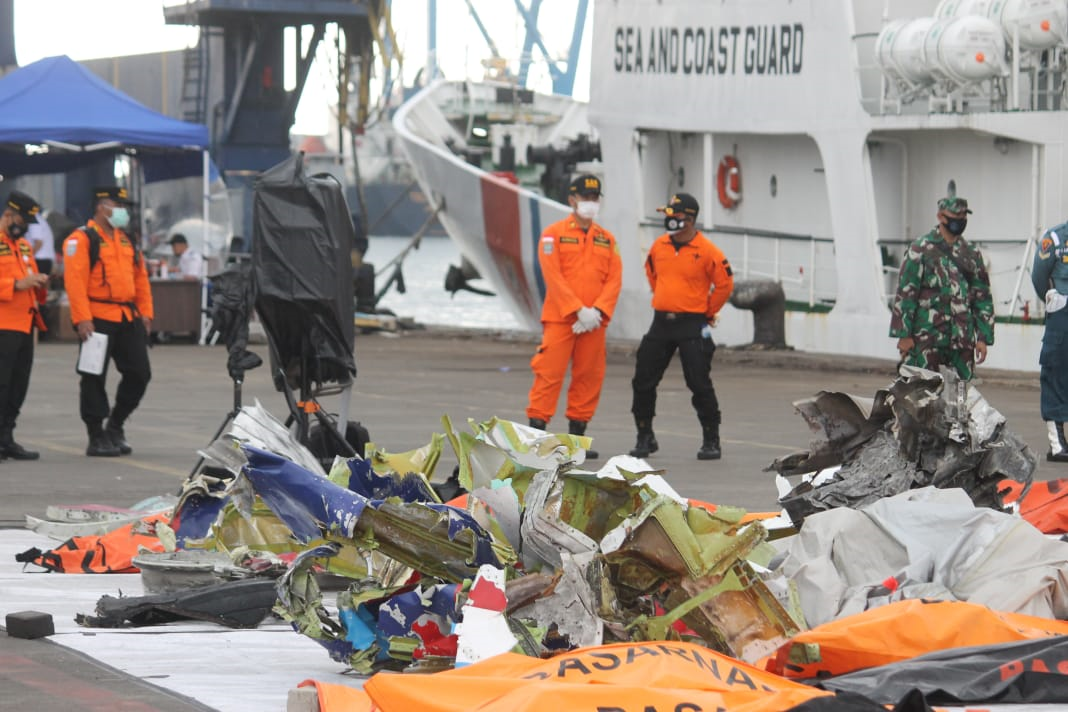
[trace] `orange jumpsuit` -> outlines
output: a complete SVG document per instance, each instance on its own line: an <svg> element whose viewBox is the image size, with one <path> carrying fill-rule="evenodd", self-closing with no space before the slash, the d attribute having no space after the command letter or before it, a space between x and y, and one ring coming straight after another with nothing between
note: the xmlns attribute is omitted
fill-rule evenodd
<svg viewBox="0 0 1068 712"><path fill-rule="evenodd" d="M101 235L97 262L90 268L90 239L84 228L76 230L64 241L65 281L73 324L92 320L95 331L109 336L106 360L113 360L122 377L117 388L114 409L109 406L105 385L106 372L99 375L82 373L80 381L80 414L93 437L105 417L118 428L140 403L151 377L151 370L147 352L148 336L140 317L153 318L153 302L144 258L136 258L135 244L118 228L109 236L100 225L91 220L88 225Z"/></svg>
<svg viewBox="0 0 1068 712"><path fill-rule="evenodd" d="M33 290L16 290L14 286L16 281L38 271L32 247L24 238L14 240L4 232L0 232L0 329L30 334L37 305L43 303L47 297L47 288L41 288Z"/></svg>
<svg viewBox="0 0 1068 712"><path fill-rule="evenodd" d="M531 364L535 379L529 395L527 414L529 418L550 421L554 413L569 363L571 367L571 382L568 390L566 415L569 420L587 422L592 418L599 400L606 364L606 327L613 313L621 289L622 264L614 235L595 223L584 231L572 215L547 227L538 244L539 265L547 289L542 311L543 337ZM595 307L603 313L602 326L592 331L577 335L571 330L581 307Z"/></svg>
<svg viewBox="0 0 1068 712"><path fill-rule="evenodd" d="M15 290L15 282L38 270L31 245L24 238L13 239L5 232L0 232L0 438L10 439L27 392L34 358L34 343L32 329L37 313L37 305L44 302L47 296L47 289Z"/></svg>
<svg viewBox="0 0 1068 712"><path fill-rule="evenodd" d="M101 237L98 261L90 273L89 254L89 238L83 229L74 230L64 243L65 272L64 279L70 303L71 321L75 324L95 318L114 322L131 321L136 317L129 305L134 304L139 315L151 319L153 315L153 304L148 276L143 259L134 260L134 245L125 233L115 228L110 238L101 226L90 220L88 225L94 228Z"/></svg>

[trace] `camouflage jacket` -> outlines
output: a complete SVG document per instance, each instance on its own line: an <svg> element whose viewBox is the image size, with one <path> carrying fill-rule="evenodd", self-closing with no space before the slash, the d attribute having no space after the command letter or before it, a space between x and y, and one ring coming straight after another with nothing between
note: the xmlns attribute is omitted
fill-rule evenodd
<svg viewBox="0 0 1068 712"><path fill-rule="evenodd" d="M961 237L951 246L942 238L937 228L911 243L901 267L899 284L892 308L890 336L898 338L913 336L921 349L971 350L979 340L994 345L994 324L993 305L988 275L980 252Z"/></svg>

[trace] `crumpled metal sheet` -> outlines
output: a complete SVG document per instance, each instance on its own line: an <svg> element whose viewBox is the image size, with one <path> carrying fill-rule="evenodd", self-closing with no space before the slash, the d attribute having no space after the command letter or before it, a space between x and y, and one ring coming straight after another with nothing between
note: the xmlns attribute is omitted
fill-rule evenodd
<svg viewBox="0 0 1068 712"><path fill-rule="evenodd" d="M312 472L323 474L323 469L315 455L296 439L283 424L272 415L256 400L253 406L245 406L240 409L224 433L198 454L235 474L239 473L246 461L239 445L246 444L272 452L289 460Z"/></svg>
<svg viewBox="0 0 1068 712"><path fill-rule="evenodd" d="M441 502L421 470L402 469L398 470L387 469L377 464L372 460L356 457L343 462L348 473L348 478L342 476L335 479L334 473L341 469L336 467L332 470L331 480L370 500L383 500L391 498L398 498L406 502ZM389 466L403 465L403 461L394 459Z"/></svg>
<svg viewBox="0 0 1068 712"><path fill-rule="evenodd" d="M1038 461L1025 443L1007 428L1004 417L983 398L977 388L960 380L954 372L943 368L941 373L904 366L905 375L867 401L840 393L823 392L794 405L816 435L808 452L791 455L773 462L768 469L787 475L809 473L840 465L834 476L817 485L806 479L779 500L796 526L813 513L841 506L860 507L906 490L931 485L942 488L962 487L977 505L1001 510L1003 506L997 483L1006 478L1030 484Z"/></svg>
<svg viewBox="0 0 1068 712"><path fill-rule="evenodd" d="M529 485L523 503L521 556L528 565L534 558L561 575L553 593L514 613L519 619L529 615L542 627L554 626L569 644L594 645L603 629L624 640L661 640L679 636L673 624L684 624L710 647L752 661L783 644L799 627L744 561L744 557L767 538L759 522L739 527L739 512L730 508L721 516L682 502L661 479L617 469L612 476L565 469L539 472ZM668 610L662 615L649 615L658 606Z"/></svg>
<svg viewBox="0 0 1068 712"><path fill-rule="evenodd" d="M603 560L593 552L575 554L561 552L561 566L552 580L552 587L529 603L508 609L514 619L535 621L539 627L552 631L563 643L561 647L566 650L603 644L604 626L599 615L605 611L600 597L595 592L601 593L605 587L597 584L604 581ZM513 590L509 588L509 604L512 600ZM610 601L608 610L615 608Z"/></svg>
<svg viewBox="0 0 1068 712"><path fill-rule="evenodd" d="M593 442L590 437L549 433L514 422L494 418L484 422L468 421L474 433L456 433L448 416L443 416L442 421L446 434L456 453L459 466L459 483L468 492L490 485L493 480L511 479L521 497L529 480L538 472L555 469L568 463L573 467L584 463L585 449Z"/></svg>
<svg viewBox="0 0 1068 712"><path fill-rule="evenodd" d="M274 454L246 446L247 464L241 476L253 490L292 531L300 541L307 542L323 538L360 549L377 549L388 556L427 574L449 581L458 582L474 576L480 565L487 563L501 567L515 560L515 553L506 545L495 541L467 512L441 504L422 502L404 502L398 499L369 500Z"/></svg>
<svg viewBox="0 0 1068 712"><path fill-rule="evenodd" d="M728 507L714 513L692 506L643 461L627 457L611 458L597 473L581 470L583 439L554 435L498 419L472 424L476 435L458 435L444 418L469 493L467 511L438 503L425 475L413 468L435 461L434 454L336 462L328 477L318 476L277 455L246 446L247 465L231 492L232 502L249 512L260 499L297 538L311 546L330 541L330 556L306 554L324 564L343 556L368 558L364 572L338 599L339 619L326 624L317 591L302 573L285 579L290 593L280 593L288 616L303 631L325 644L334 658L363 671L410 662L418 669L439 669L516 648L530 655L549 655L610 640L666 640L689 636L719 650L753 661L782 643L798 626L743 559L764 543L767 533L759 523L741 525L741 511ZM422 578L403 589L371 561L372 554L394 561ZM453 606L432 613L428 602L442 594Z"/></svg>
<svg viewBox="0 0 1068 712"><path fill-rule="evenodd" d="M390 453L377 447L372 443L368 444L367 449L368 453L367 458L370 462L375 472L381 475L389 475L393 474L403 476L414 473L418 473L428 481L433 481L433 476L441 457L445 436L440 433L434 433L429 443L416 449L400 453Z"/></svg>
<svg viewBox="0 0 1068 712"><path fill-rule="evenodd" d="M510 651L519 641L511 632L508 621L504 614L507 605L504 570L483 564L474 580L461 611L461 621L456 624L454 629L458 637L454 664L459 667L483 660Z"/></svg>
<svg viewBox="0 0 1068 712"><path fill-rule="evenodd" d="M348 619L348 626L332 618L322 603L322 592L311 570L317 561L333 557L340 549L340 544L329 543L307 549L297 556L285 574L278 579L276 586L277 603L274 607L275 613L292 625L294 630L310 638L325 648L332 659L348 665L359 672L369 672L378 652L373 646L377 639L372 627L355 615L346 616L346 612L352 612L352 607L343 607L339 615L342 620Z"/></svg>
<svg viewBox="0 0 1068 712"><path fill-rule="evenodd" d="M312 472L322 474L322 468L317 458L289 432L287 428L257 402L252 406L245 406L240 409L224 432L198 454L208 462L237 475L248 461L241 447L245 444L274 453ZM172 524L175 530L178 545L183 547L210 535L212 526L218 521L230 497L231 478L221 477L201 469L183 483Z"/></svg>

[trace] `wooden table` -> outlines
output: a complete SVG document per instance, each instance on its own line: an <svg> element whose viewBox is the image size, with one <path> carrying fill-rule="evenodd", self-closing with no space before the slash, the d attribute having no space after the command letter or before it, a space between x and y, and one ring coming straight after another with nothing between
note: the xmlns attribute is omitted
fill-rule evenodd
<svg viewBox="0 0 1068 712"><path fill-rule="evenodd" d="M174 334L192 333L198 336L201 328L201 298L202 284L201 280L168 279L150 279L154 308L153 331Z"/></svg>

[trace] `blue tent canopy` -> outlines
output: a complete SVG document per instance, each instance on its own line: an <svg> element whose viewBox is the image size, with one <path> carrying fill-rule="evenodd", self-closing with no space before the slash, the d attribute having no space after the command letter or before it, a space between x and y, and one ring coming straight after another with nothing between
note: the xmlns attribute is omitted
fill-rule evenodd
<svg viewBox="0 0 1068 712"><path fill-rule="evenodd" d="M205 150L209 144L208 127L174 119L151 110L110 85L66 56L44 58L17 70L0 79L0 104L4 109L0 114L0 173L12 174L43 173L61 171L96 158L95 152L110 153L125 147L144 149L151 153L157 150ZM47 153L26 154L26 144L51 146Z"/></svg>

